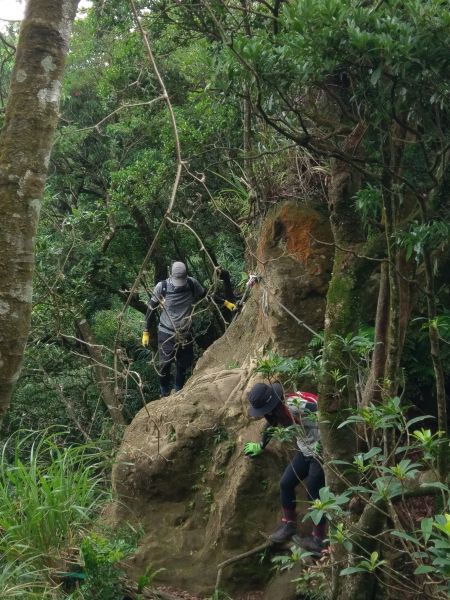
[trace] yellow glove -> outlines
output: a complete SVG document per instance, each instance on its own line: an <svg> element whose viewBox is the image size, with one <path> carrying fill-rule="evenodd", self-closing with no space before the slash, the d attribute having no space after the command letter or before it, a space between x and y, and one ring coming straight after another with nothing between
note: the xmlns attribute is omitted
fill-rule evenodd
<svg viewBox="0 0 450 600"><path fill-rule="evenodd" d="M150 335L148 331L144 331L142 335L142 346L144 347L148 347L150 340Z"/></svg>
<svg viewBox="0 0 450 600"><path fill-rule="evenodd" d="M233 303L227 300L224 300L223 306L225 306L228 310L232 311L236 310L236 304Z"/></svg>

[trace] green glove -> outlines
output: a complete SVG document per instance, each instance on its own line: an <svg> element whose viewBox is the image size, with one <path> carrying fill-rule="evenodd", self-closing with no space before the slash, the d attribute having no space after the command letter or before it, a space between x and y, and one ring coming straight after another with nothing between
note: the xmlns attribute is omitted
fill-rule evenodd
<svg viewBox="0 0 450 600"><path fill-rule="evenodd" d="M263 452L263 449L259 443L251 442L247 442L244 447L244 453L246 456L255 457L259 455Z"/></svg>

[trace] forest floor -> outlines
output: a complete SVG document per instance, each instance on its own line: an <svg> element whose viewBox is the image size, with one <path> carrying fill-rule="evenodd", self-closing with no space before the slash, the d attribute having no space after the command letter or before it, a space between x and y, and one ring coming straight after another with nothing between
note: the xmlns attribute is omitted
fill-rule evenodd
<svg viewBox="0 0 450 600"><path fill-rule="evenodd" d="M157 592L161 592L174 600L205 600L202 597L193 595L188 592L174 588L170 586L158 586L155 591ZM246 592L242 594L238 594L234 596L233 600L262 600L264 596L264 591L254 591L252 592Z"/></svg>

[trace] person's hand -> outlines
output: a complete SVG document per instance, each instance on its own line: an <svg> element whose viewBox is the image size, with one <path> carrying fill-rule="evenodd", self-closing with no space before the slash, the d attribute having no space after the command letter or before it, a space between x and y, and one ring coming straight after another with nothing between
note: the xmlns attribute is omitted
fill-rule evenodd
<svg viewBox="0 0 450 600"><path fill-rule="evenodd" d="M227 300L224 300L223 306L227 308L228 310L232 311L232 312L236 310L236 304L233 303Z"/></svg>
<svg viewBox="0 0 450 600"><path fill-rule="evenodd" d="M144 347L148 347L150 340L150 336L149 332L145 330L142 335L142 346Z"/></svg>
<svg viewBox="0 0 450 600"><path fill-rule="evenodd" d="M263 449L259 443L251 442L247 442L244 447L244 454L253 458L259 455L263 452Z"/></svg>

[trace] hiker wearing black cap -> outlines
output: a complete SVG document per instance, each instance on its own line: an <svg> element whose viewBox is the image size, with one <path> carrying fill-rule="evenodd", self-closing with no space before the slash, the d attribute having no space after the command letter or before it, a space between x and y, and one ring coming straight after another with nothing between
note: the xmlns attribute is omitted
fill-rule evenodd
<svg viewBox="0 0 450 600"><path fill-rule="evenodd" d="M158 329L159 375L161 396L168 396L172 388L171 366L175 361L176 367L174 390L179 391L184 385L187 370L192 366L194 355L193 337L191 333L193 305L207 294L204 289L196 279L187 275L187 270L184 263L178 261L173 263L170 277L158 283L155 287L149 301L146 317L146 326L142 338L142 343L144 347L148 346L150 338L149 332L153 320L156 316L156 308L161 307L161 314Z"/></svg>
<svg viewBox="0 0 450 600"><path fill-rule="evenodd" d="M288 404L285 403L285 397L282 385L277 382L271 385L260 383L255 384L247 395L250 404L249 415L257 419L265 418L267 422L260 443L248 442L243 449L246 456L255 457L262 453L270 440L272 427L285 427L296 426L297 449L280 480L280 489L282 512L282 522L268 538L274 543L282 543L293 537L297 531L296 497L295 490L300 481L304 481L309 500L313 500L319 497L319 491L324 485L324 471L318 459L320 437L317 420L314 414L317 410L316 395L303 392L290 395ZM301 538L296 536L297 543L304 548L315 553L321 552L325 535L325 518L317 525L313 526L313 537Z"/></svg>

